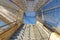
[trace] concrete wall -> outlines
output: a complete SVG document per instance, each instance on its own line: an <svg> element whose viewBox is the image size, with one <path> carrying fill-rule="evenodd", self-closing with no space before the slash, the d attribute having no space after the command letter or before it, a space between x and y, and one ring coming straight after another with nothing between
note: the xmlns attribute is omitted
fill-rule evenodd
<svg viewBox="0 0 60 40"><path fill-rule="evenodd" d="M15 21L17 18L17 16L20 16L18 17L22 22L21 18L22 20L23 17L23 12L24 14L23 10L22 10L16 5L9 0L0 0L0 15L2 15L10 21ZM1 13L2 12L4 13ZM11 20L11 19L12 19L13 20Z"/></svg>

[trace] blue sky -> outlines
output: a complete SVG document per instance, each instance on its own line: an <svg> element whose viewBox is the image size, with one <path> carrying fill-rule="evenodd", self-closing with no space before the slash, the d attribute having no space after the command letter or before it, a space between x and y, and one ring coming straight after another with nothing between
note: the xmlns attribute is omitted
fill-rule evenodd
<svg viewBox="0 0 60 40"><path fill-rule="evenodd" d="M7 24L1 20L0 21L0 26Z"/></svg>

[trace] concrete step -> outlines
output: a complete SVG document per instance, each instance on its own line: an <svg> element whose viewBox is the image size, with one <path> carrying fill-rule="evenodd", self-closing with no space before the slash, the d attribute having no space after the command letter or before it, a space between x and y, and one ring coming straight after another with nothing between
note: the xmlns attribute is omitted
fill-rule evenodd
<svg viewBox="0 0 60 40"><path fill-rule="evenodd" d="M15 36L14 34L10 40L48 40L48 38L45 32L40 26L36 25L35 26L31 25L25 25L23 28L18 30L15 34Z"/></svg>

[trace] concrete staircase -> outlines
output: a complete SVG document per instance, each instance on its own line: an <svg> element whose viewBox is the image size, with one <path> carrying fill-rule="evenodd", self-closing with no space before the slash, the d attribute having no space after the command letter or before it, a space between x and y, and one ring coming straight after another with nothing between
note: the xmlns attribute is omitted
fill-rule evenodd
<svg viewBox="0 0 60 40"><path fill-rule="evenodd" d="M39 26L37 25L26 25L26 23L23 27L19 28L16 32L9 40L48 40L48 37L44 30Z"/></svg>

